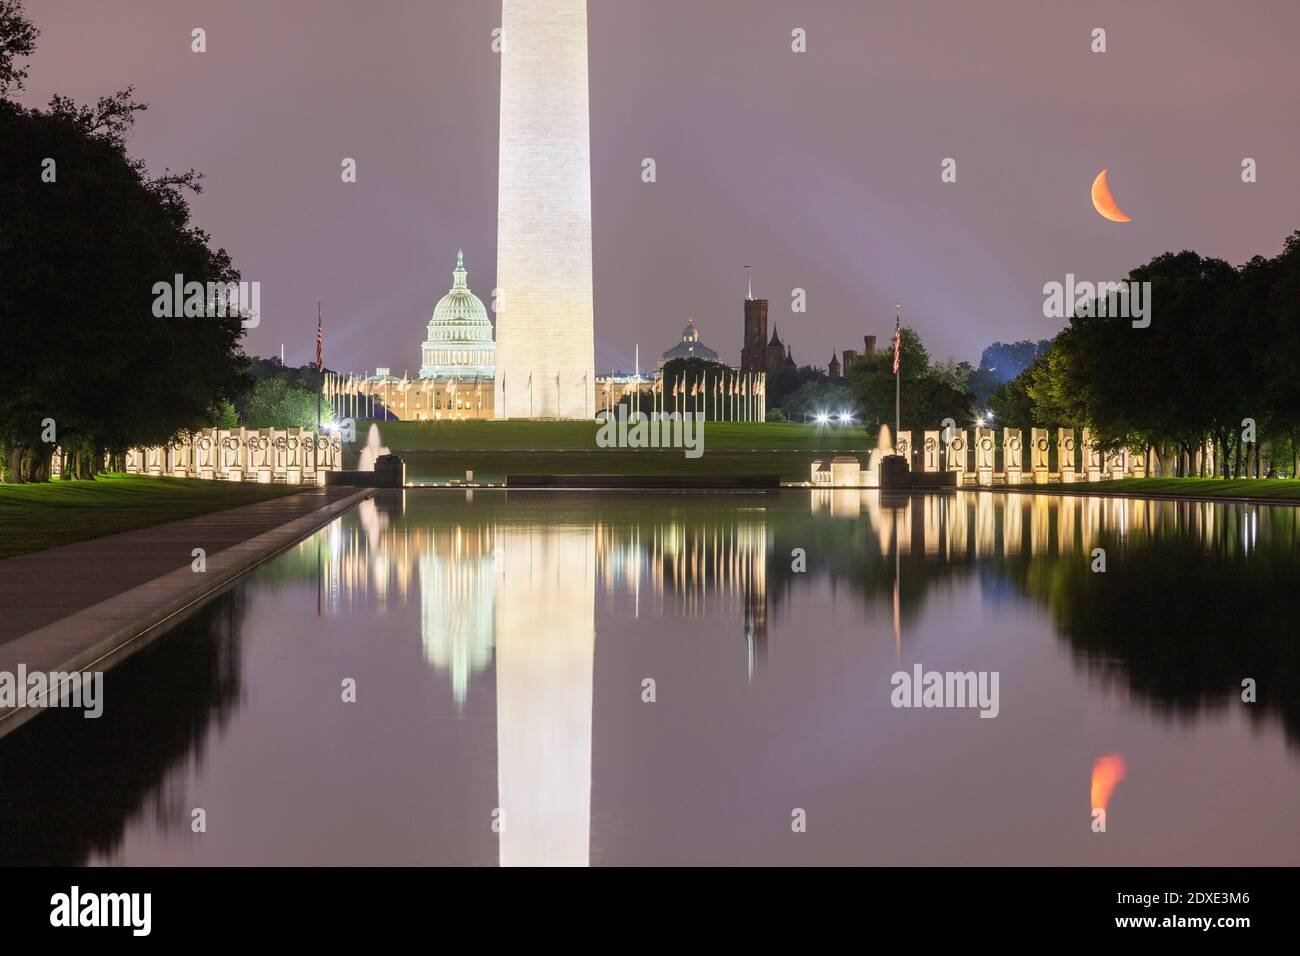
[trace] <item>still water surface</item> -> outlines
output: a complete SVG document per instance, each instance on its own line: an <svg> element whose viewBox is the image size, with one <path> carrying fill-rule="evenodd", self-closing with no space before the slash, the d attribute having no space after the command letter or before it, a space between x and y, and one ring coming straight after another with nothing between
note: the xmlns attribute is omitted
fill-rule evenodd
<svg viewBox="0 0 1300 956"><path fill-rule="evenodd" d="M185 625L107 675L101 720L53 710L0 741L0 863L185 864L1300 864L1300 648L1296 635L1300 531L1295 508L967 493L896 498L875 492L790 491L748 494L640 494L414 490L381 493L256 572ZM896 709L890 676L919 664L927 671L998 672L998 716L986 720L973 708ZM1118 754L1127 770L1111 796L1106 833L1092 832L1090 781L1095 759ZM1257 701L1241 701L1243 679L1257 681ZM204 810L206 833L192 832L195 808ZM1095 548L1105 549L1106 572L1093 572ZM355 680L355 703L342 700L345 679Z"/></svg>

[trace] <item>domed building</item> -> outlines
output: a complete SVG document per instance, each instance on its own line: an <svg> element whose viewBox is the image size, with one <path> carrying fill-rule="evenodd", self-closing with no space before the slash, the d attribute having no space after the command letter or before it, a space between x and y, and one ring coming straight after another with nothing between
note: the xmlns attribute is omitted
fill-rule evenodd
<svg viewBox="0 0 1300 956"><path fill-rule="evenodd" d="M679 358L696 358L711 361L717 361L718 353L701 342L699 333L693 323L693 319L688 319L688 323L682 332L681 341L663 353L659 363L660 367L667 362Z"/></svg>
<svg viewBox="0 0 1300 956"><path fill-rule="evenodd" d="M413 376L410 369L377 368L374 373L332 373L327 389L337 416L345 419L391 421L456 421L494 419L497 360L494 326L482 301L468 287L463 250L458 250L452 287L436 304L421 346L419 373ZM612 371L607 375L595 377L594 390L598 407L606 411L635 395L638 407L649 406L658 375L641 375L638 357L636 374ZM703 344L693 322L689 320L679 343L663 355L662 362L678 356L718 360L717 352Z"/></svg>
<svg viewBox="0 0 1300 956"><path fill-rule="evenodd" d="M453 271L453 286L437 304L427 327L427 337L422 346L419 378L424 379L492 379L495 373L495 353L494 330L482 301L471 292L467 284L462 250L458 250L456 267Z"/></svg>

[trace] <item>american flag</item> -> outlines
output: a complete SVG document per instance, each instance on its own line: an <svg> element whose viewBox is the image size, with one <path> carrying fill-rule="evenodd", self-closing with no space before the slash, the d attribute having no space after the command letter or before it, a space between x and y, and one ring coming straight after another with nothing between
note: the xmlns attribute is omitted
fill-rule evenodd
<svg viewBox="0 0 1300 956"><path fill-rule="evenodd" d="M900 364L901 344L901 319L896 317L896 328L894 340L893 374L898 376Z"/></svg>
<svg viewBox="0 0 1300 956"><path fill-rule="evenodd" d="M318 324L316 332L316 364L318 371L323 370L323 331L321 322L321 318L318 311Z"/></svg>

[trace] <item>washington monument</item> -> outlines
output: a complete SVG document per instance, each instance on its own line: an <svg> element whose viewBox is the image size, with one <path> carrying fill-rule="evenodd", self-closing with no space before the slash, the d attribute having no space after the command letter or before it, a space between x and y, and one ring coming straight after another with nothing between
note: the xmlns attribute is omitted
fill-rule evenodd
<svg viewBox="0 0 1300 956"><path fill-rule="evenodd" d="M503 0L501 55L495 418L594 418L594 350L588 65L586 0Z"/></svg>

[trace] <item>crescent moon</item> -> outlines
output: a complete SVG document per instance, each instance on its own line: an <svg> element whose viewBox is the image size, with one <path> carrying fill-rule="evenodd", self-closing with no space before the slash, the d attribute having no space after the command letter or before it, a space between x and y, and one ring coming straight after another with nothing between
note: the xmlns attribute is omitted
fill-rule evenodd
<svg viewBox="0 0 1300 956"><path fill-rule="evenodd" d="M1131 221L1131 217L1125 214L1115 201L1108 184L1108 170L1104 168L1098 175L1092 184L1091 197L1094 207L1101 216L1108 220L1121 223Z"/></svg>

